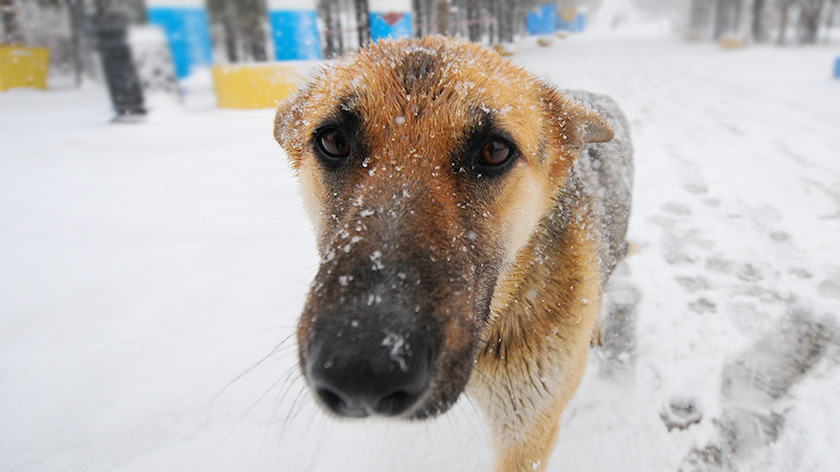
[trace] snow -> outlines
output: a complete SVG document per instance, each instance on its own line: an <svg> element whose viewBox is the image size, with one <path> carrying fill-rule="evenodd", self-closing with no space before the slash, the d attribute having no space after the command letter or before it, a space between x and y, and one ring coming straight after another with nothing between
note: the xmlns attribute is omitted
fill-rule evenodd
<svg viewBox="0 0 840 472"><path fill-rule="evenodd" d="M389 330L382 331L385 335L381 343L382 346L389 348L389 358L400 367L402 371L407 372L409 368L405 357L410 355L410 344L406 342L405 337Z"/></svg>
<svg viewBox="0 0 840 472"><path fill-rule="evenodd" d="M0 302L0 470L5 471L214 471L253 470L366 471L491 470L489 436L475 407L464 397L448 415L425 423L335 421L316 408L298 373L294 331L318 258L291 172L272 136L273 110L235 111L214 109L204 81L193 82L186 106L156 102L145 124L109 124L107 97L99 87L43 92L15 89L0 95ZM619 268L609 295L604 346L593 349L584 383L564 415L557 449L541 470L669 471L674 470L840 470L836 444L840 434L840 335L840 243L840 82L829 77L837 47L792 48L752 47L736 52L670 38L635 35L631 38L573 37L543 49L522 42L514 59L559 86L608 93L618 100L630 119L636 147L636 182L630 235L634 253Z"/></svg>

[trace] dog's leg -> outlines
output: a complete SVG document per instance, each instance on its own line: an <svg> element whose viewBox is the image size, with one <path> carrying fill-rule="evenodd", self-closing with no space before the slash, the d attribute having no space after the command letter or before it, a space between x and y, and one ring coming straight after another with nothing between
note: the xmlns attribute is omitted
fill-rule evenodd
<svg viewBox="0 0 840 472"><path fill-rule="evenodd" d="M596 320L600 316L602 301L602 274L596 262L599 242L588 233L586 217L547 218L546 225L569 220L578 223L564 228L566 240L576 244L557 245L553 235L557 235L557 228L544 228L537 231L531 244L518 254L517 260L501 280L491 305L492 317L485 335L486 347L479 353L469 393L483 409L487 421L492 430L498 472L525 472L544 469L556 442L561 415L578 388L583 377ZM539 264L532 263L539 255L545 256Z"/></svg>
<svg viewBox="0 0 840 472"><path fill-rule="evenodd" d="M543 470L547 463L555 446L559 432L561 416L579 385L586 362L586 348L576 356L578 365L568 367L574 372L564 379L567 384L561 389L542 411L535 411L534 417L530 419L529 424L523 425L523 429L517 436L502 439L496 446L497 462L497 471L502 472L521 472L539 470ZM505 421L517 421L519 418L509 418Z"/></svg>
<svg viewBox="0 0 840 472"><path fill-rule="evenodd" d="M478 395L493 435L497 472L524 472L544 469L556 442L562 413L575 393L582 379L587 357L589 340L586 329L572 348L554 351L554 360L541 356L529 359L511 357L493 381L494 386L474 382L475 389L485 390ZM553 375L545 370L554 370L554 378L534 378L538 375ZM561 358L565 360L549 367L546 362L556 363ZM553 351L550 347L545 352Z"/></svg>
<svg viewBox="0 0 840 472"><path fill-rule="evenodd" d="M483 409L492 432L498 472L524 472L544 469L554 447L558 435L560 418L581 382L585 368L594 325L601 308L598 270L594 268L564 297L567 305L560 311L549 308L558 306L558 298L545 294L545 299L517 302L516 294L503 303L508 306L505 315L494 320L494 329L487 340L487 348L478 358L478 365L471 384L470 394ZM532 291L530 283L523 283L515 292L525 296ZM540 285L545 280L533 279L533 274L523 275L522 279Z"/></svg>

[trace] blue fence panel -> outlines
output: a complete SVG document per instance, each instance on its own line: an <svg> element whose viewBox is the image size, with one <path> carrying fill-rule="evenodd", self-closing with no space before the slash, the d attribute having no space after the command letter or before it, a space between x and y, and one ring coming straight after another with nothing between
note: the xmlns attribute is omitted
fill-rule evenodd
<svg viewBox="0 0 840 472"><path fill-rule="evenodd" d="M539 12L529 12L527 18L527 25L529 34L534 35L540 35L551 34L555 32L558 23L558 19L556 11L556 5L552 4L540 6Z"/></svg>
<svg viewBox="0 0 840 472"><path fill-rule="evenodd" d="M162 7L153 7L148 9L148 19L150 23L161 26L164 30L167 37L175 64L176 72L179 78L187 77L196 66L212 64L212 45L210 36L208 19L206 10L202 8Z"/></svg>
<svg viewBox="0 0 840 472"><path fill-rule="evenodd" d="M586 21L587 17L586 13L579 12L576 16L573 26L572 31L574 33L578 33L583 32L586 26Z"/></svg>
<svg viewBox="0 0 840 472"><path fill-rule="evenodd" d="M275 46L275 55L277 60L306 60L321 59L322 55L317 24L317 14L315 10L278 10L268 12Z"/></svg>
<svg viewBox="0 0 840 472"><path fill-rule="evenodd" d="M375 41L382 38L394 38L411 37L412 33L412 29L411 14L407 12L399 13L394 13L370 12L370 21L371 39Z"/></svg>
<svg viewBox="0 0 840 472"><path fill-rule="evenodd" d="M579 33L583 32L586 26L587 15L583 12L578 12L573 20L570 22L565 21L562 17L558 17L558 29L568 31L572 33Z"/></svg>

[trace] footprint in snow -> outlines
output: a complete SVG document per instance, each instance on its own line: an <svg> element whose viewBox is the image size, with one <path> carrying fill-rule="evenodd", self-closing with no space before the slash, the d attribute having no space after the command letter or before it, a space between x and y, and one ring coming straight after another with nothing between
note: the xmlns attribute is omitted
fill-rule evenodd
<svg viewBox="0 0 840 472"><path fill-rule="evenodd" d="M784 317L776 328L771 330L748 350L727 364L723 369L721 392L723 411L722 416L714 420L718 430L719 438L704 448L691 451L684 460L680 471L737 470L737 460L747 458L776 441L784 431L785 417L784 400L791 388L805 376L831 350L836 357L840 343L840 330L832 317L818 318L806 311L793 309ZM671 413L662 417L669 429L680 425L672 417L679 414ZM677 425L668 427L669 421Z"/></svg>
<svg viewBox="0 0 840 472"><path fill-rule="evenodd" d="M629 266L626 262L621 262L616 268L606 290L602 323L601 345L596 351L602 366L601 374L607 377L613 377L620 373L632 377L633 366L636 356L636 328L637 306L641 297L639 290L632 284Z"/></svg>
<svg viewBox="0 0 840 472"><path fill-rule="evenodd" d="M817 288L817 293L824 298L840 299L840 269L836 268L832 269L833 274L820 282Z"/></svg>

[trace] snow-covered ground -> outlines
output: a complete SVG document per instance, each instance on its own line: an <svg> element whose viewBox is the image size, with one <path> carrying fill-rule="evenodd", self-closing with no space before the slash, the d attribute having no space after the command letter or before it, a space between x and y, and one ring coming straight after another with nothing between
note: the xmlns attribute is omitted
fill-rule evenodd
<svg viewBox="0 0 840 472"><path fill-rule="evenodd" d="M0 436L0 471L489 471L491 449L479 414L467 398L441 419L423 423L335 422L316 409L297 372L293 332L317 259L292 176L272 135L273 111L225 111L206 106L206 89L194 86L189 108L159 104L145 124L108 125L109 107L104 91L94 86L80 90L12 91L0 94ZM636 250L620 268L609 294L606 345L593 350L585 382L563 417L560 439L548 471L670 471L681 470L840 471L840 177L840 80L831 79L831 68L840 48L753 48L735 52L666 38L610 39L575 37L544 49L522 43L514 60L564 88L585 88L614 95L631 119L636 146L636 186L631 235Z"/></svg>

